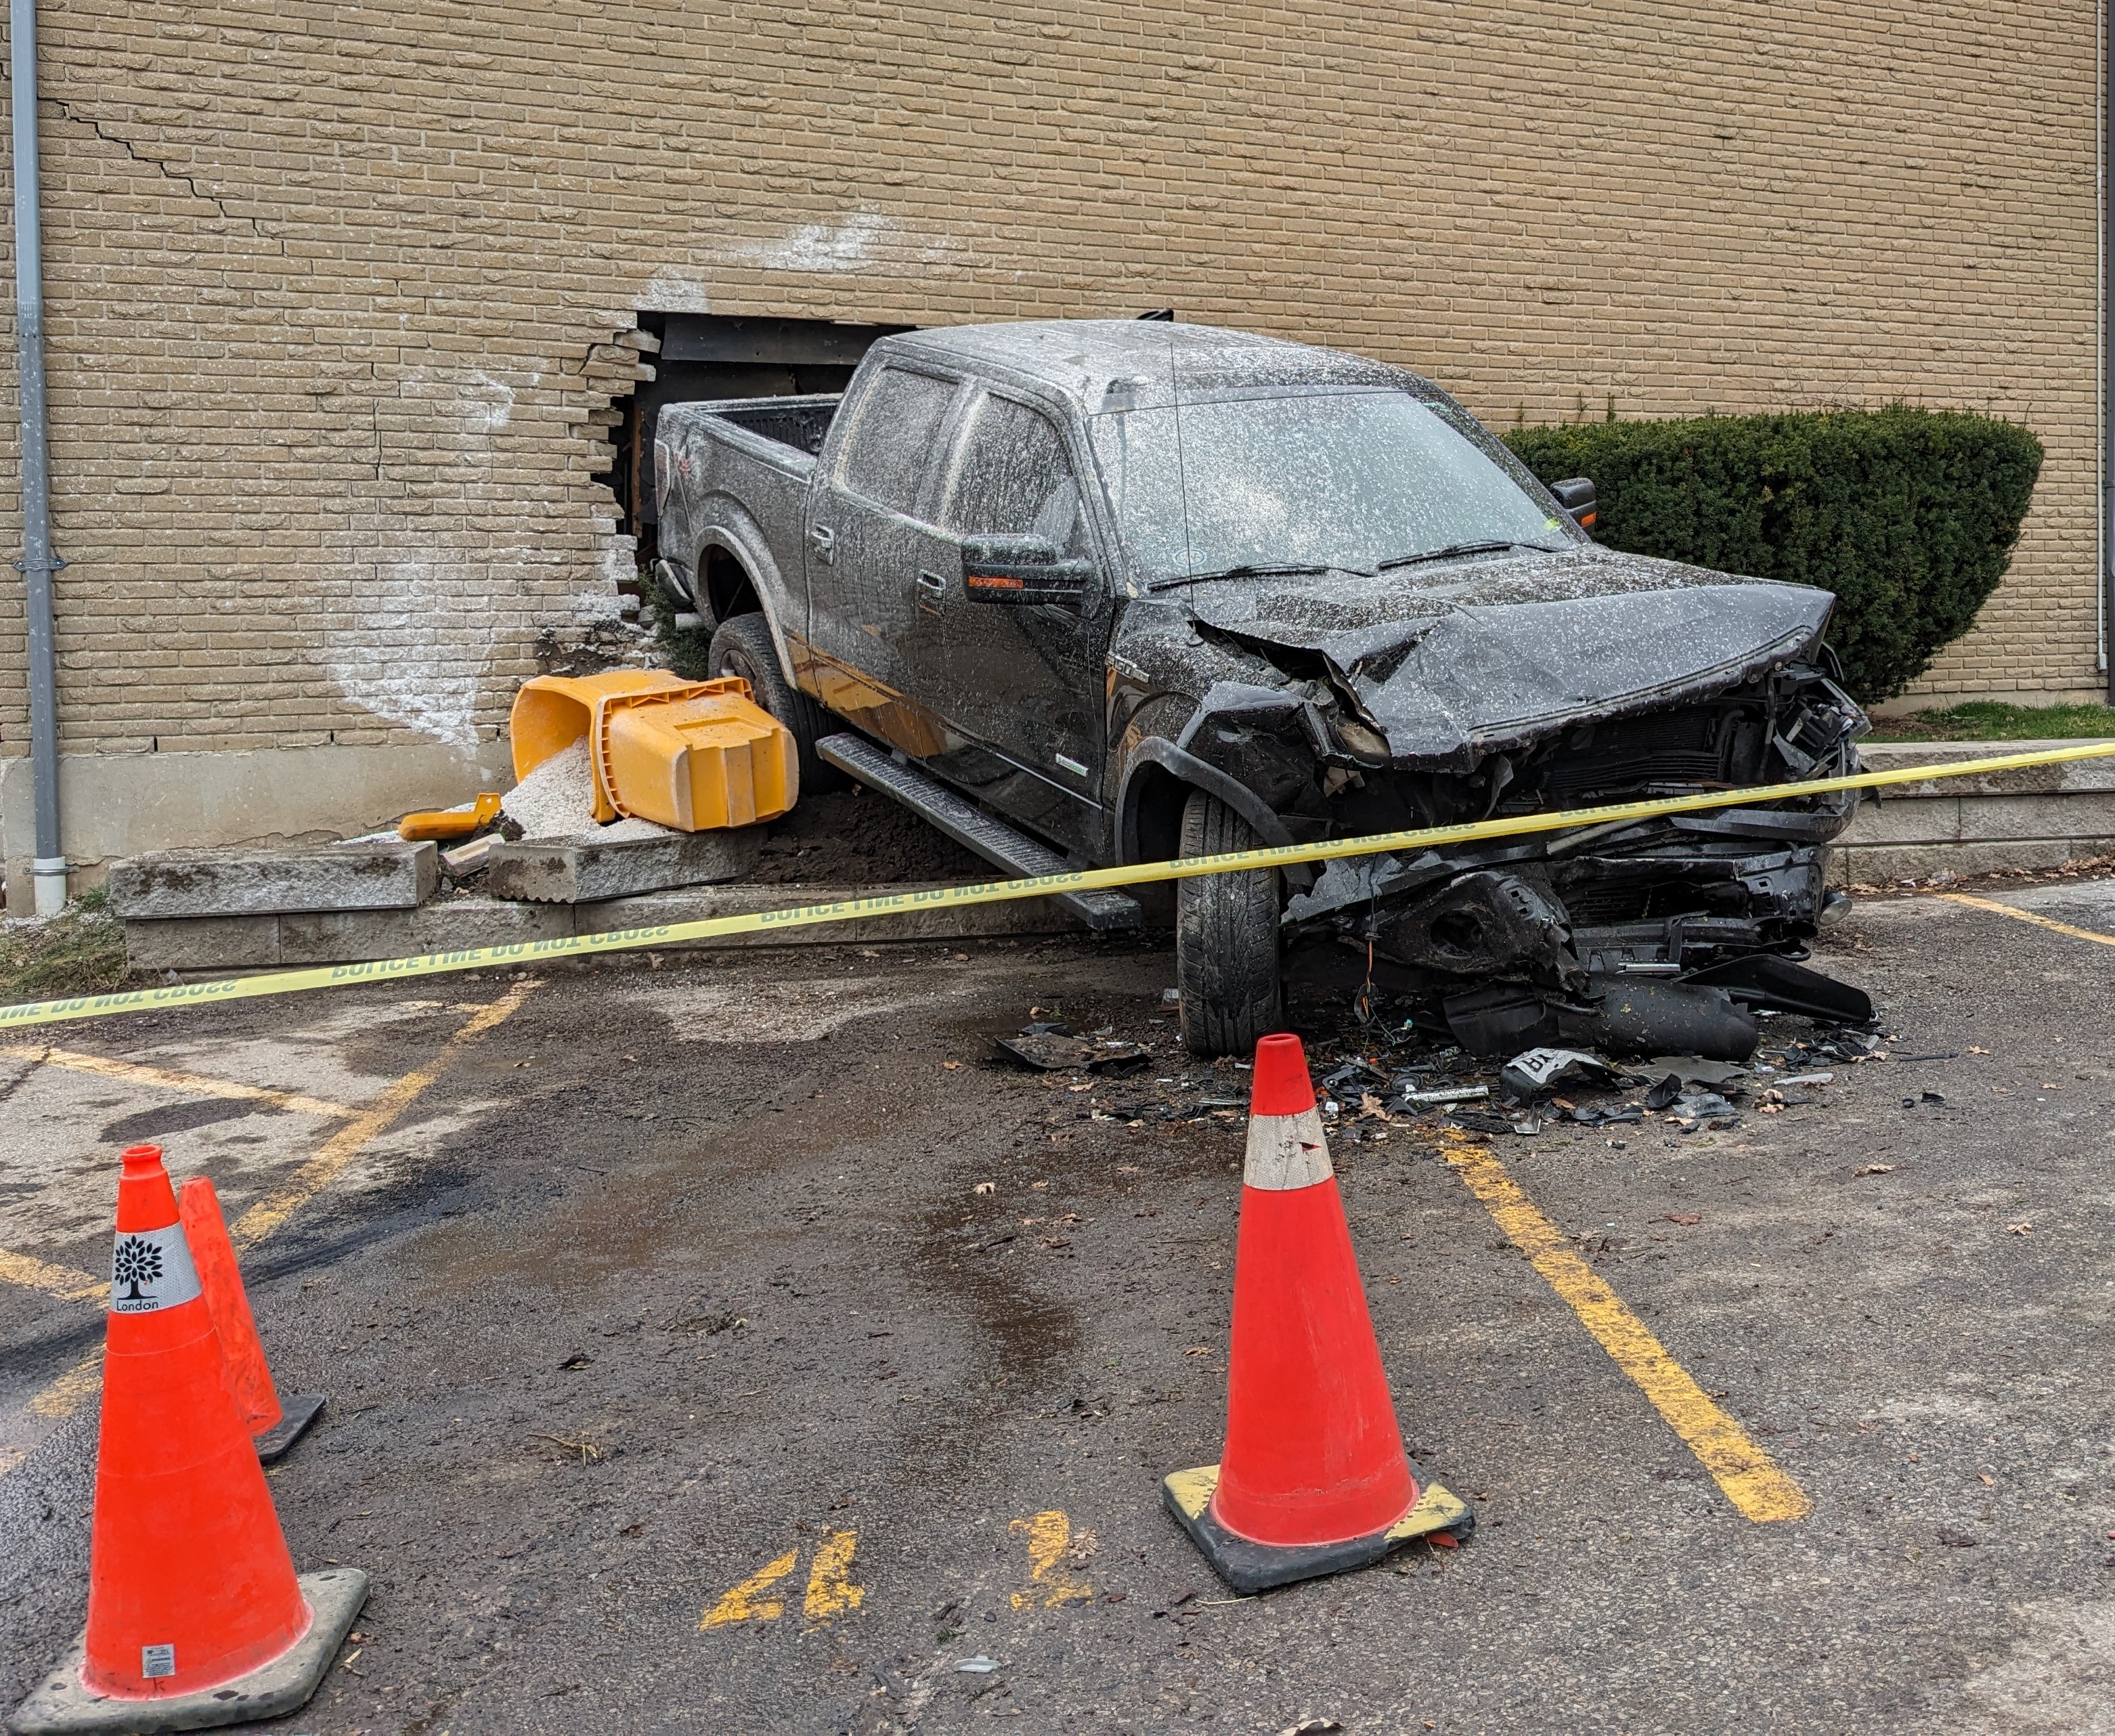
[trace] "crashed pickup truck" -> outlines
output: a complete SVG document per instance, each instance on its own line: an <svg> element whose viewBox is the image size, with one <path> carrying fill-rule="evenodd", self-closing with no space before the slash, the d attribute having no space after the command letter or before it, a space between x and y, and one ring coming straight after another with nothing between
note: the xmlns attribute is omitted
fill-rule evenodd
<svg viewBox="0 0 2115 1736"><path fill-rule="evenodd" d="M797 739L808 784L849 777L904 801L1012 874L1131 863L1786 782L1855 771L1865 723L1824 643L1829 594L1615 552L1593 543L1590 480L1544 486L1447 393L1415 374L1359 356L1233 331L1154 319L989 324L889 336L874 345L843 395L677 404L660 413L655 452L662 586L711 623L713 673L739 674ZM1482 1055L1554 1042L1741 1059L1755 1046L1757 1008L1870 1018L1865 997L1798 963L1832 906L1824 858L1856 799L1787 800L1429 851L1181 879L1172 893L1185 1039L1200 1054L1243 1051L1280 1022L1287 976L1403 995ZM1107 891L1070 900L1094 926L1137 923L1141 902Z"/></svg>

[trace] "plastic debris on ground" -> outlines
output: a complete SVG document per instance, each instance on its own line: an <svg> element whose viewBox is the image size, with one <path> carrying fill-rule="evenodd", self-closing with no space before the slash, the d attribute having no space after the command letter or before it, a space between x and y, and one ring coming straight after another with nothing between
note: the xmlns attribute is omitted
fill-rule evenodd
<svg viewBox="0 0 2115 1736"><path fill-rule="evenodd" d="M1686 1136L1732 1132L1748 1117L1824 1112L1829 1100L1819 1087L1848 1066L1887 1061L1892 1036L1815 1024L1789 1014L1744 1065L1671 1054L1647 1061L1614 1059L1582 1049L1515 1058L1503 1068L1468 1054L1437 1023L1420 1024L1415 1005L1379 993L1295 1006L1292 1024L1306 1042L1333 1156L1345 1169L1391 1155L1430 1155L1429 1135L1448 1127L1472 1138L1535 1138L1565 1127ZM1032 1008L1017 1033L993 1036L998 1054L1018 1065L1068 1111L1048 1118L1051 1140L1062 1142L1067 1120L1135 1129L1177 1123L1239 1130L1247 1112L1248 1061L1237 1055L1203 1060L1181 1049L1175 1000L1162 994L1090 1031L1067 1021L1056 1006ZM1548 1086L1524 1092L1539 1078Z"/></svg>
<svg viewBox="0 0 2115 1736"><path fill-rule="evenodd" d="M1080 1038L1067 1025L1036 1022L1023 1027L1014 1037L995 1039L998 1048L1033 1068L1049 1072L1082 1069L1095 1072L1123 1072L1143 1068L1154 1057L1145 1046L1128 1040L1102 1037Z"/></svg>
<svg viewBox="0 0 2115 1736"><path fill-rule="evenodd" d="M1621 1087L1627 1076L1599 1056L1585 1051L1558 1048L1537 1048L1523 1052L1503 1064L1499 1075L1501 1085L1516 1098L1528 1100L1560 1086L1579 1085L1607 1088Z"/></svg>

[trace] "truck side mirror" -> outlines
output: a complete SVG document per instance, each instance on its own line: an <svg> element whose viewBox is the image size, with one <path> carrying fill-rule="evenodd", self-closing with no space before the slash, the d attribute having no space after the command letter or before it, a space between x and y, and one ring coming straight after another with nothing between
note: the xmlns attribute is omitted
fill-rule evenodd
<svg viewBox="0 0 2115 1736"><path fill-rule="evenodd" d="M1595 485L1590 478L1578 477L1558 481L1548 485L1551 493L1581 529L1591 532L1599 520Z"/></svg>
<svg viewBox="0 0 2115 1736"><path fill-rule="evenodd" d="M1053 604L1077 608L1082 600L1091 568L1085 559L1062 560L1058 545L1048 538L1025 535L972 536L963 542L963 589L968 600L993 604L1025 605Z"/></svg>

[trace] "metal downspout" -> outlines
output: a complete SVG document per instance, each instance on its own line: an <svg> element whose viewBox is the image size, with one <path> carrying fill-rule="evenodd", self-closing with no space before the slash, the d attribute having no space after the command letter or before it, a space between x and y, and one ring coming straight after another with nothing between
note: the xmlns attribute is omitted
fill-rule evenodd
<svg viewBox="0 0 2115 1736"><path fill-rule="evenodd" d="M49 471L43 341L44 310L40 232L35 0L10 0L16 292L17 317L23 555L15 564L25 580L34 822L33 872L36 914L57 915L67 900L66 864L61 844L52 576L64 563L52 554L49 526Z"/></svg>

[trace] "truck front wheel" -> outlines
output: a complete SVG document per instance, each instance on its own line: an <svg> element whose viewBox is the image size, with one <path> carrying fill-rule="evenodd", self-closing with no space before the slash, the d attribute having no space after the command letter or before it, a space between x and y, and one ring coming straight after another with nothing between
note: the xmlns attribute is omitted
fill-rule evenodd
<svg viewBox="0 0 2115 1736"><path fill-rule="evenodd" d="M1273 868L1196 876L1176 883L1177 962L1183 1036L1189 1049L1199 1056L1250 1053L1259 1038L1280 1027L1280 875ZM1190 794L1183 807L1179 854L1185 858L1256 848L1259 843L1250 825L1220 799L1199 790Z"/></svg>
<svg viewBox="0 0 2115 1736"><path fill-rule="evenodd" d="M816 755L815 742L833 730L826 713L808 696L791 686L782 673L769 626L763 613L751 613L731 617L716 629L709 644L707 663L713 676L732 675L746 681L754 700L793 735L798 755L801 792L819 793L842 785L843 774Z"/></svg>

